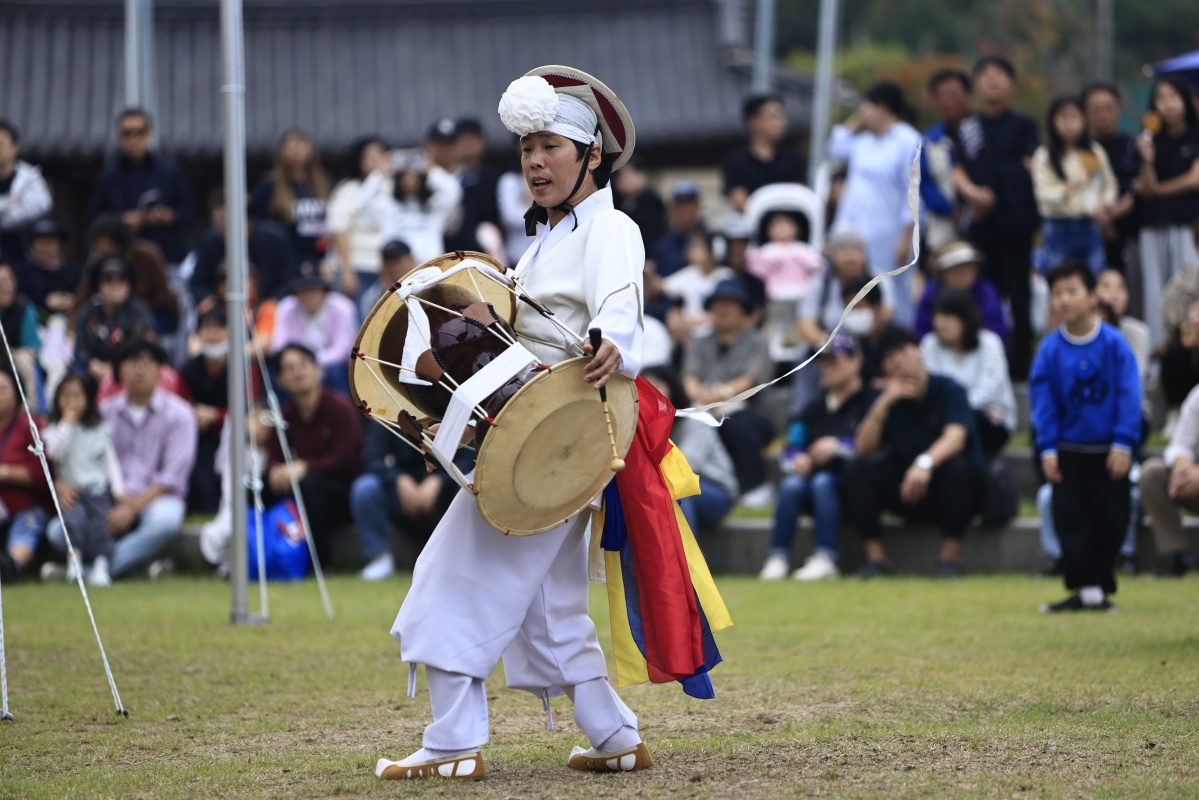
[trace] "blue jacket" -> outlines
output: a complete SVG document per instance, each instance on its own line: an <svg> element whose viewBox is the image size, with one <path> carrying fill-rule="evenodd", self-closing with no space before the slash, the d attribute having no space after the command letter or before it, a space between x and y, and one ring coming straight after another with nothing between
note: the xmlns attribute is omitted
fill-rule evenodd
<svg viewBox="0 0 1199 800"><path fill-rule="evenodd" d="M1061 449L1103 452L1109 449L1131 451L1140 439L1142 390L1136 359L1118 329L1101 323L1095 332L1083 339L1073 339L1059 329L1043 339L1035 358L1029 380L1029 388L1032 422L1035 429L1037 450L1043 454Z"/></svg>

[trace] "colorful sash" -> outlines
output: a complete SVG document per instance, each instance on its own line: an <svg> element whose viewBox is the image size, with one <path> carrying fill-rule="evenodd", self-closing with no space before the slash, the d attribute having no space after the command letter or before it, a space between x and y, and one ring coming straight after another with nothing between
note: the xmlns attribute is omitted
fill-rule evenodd
<svg viewBox="0 0 1199 800"><path fill-rule="evenodd" d="M676 412L672 404L646 381L638 378L639 416L634 442L625 458L626 466L604 491L604 510L594 529L601 528L618 688L646 682L663 683L679 680L686 694L703 699L715 697L708 671L722 661L712 633L732 626L731 617L717 589L694 536L676 500L700 493L699 481L669 437Z"/></svg>

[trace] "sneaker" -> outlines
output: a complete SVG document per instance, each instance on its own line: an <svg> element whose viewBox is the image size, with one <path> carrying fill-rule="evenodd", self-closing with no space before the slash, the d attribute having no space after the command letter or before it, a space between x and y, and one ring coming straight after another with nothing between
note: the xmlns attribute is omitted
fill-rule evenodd
<svg viewBox="0 0 1199 800"><path fill-rule="evenodd" d="M157 580L165 576L172 574L174 570L174 561L168 558L154 561L149 565L148 574L150 580Z"/></svg>
<svg viewBox="0 0 1199 800"><path fill-rule="evenodd" d="M1188 550L1177 552L1173 557L1169 571L1169 575L1173 577L1182 577L1191 571L1195 571L1199 568L1195 554Z"/></svg>
<svg viewBox="0 0 1199 800"><path fill-rule="evenodd" d="M774 500L772 487L768 484L764 484L741 495L739 501L740 505L746 508L758 509L770 507Z"/></svg>
<svg viewBox="0 0 1199 800"><path fill-rule="evenodd" d="M1121 555L1118 564L1118 571L1123 575L1129 577L1136 577L1139 573L1139 564L1135 555Z"/></svg>
<svg viewBox="0 0 1199 800"><path fill-rule="evenodd" d="M42 565L39 573L40 579L44 582L64 579L67 573L67 569L64 565L53 562L47 562Z"/></svg>
<svg viewBox="0 0 1199 800"><path fill-rule="evenodd" d="M82 574L83 566L79 558L72 559L68 556L65 572L63 577L65 582L70 583L75 583Z"/></svg>
<svg viewBox="0 0 1199 800"><path fill-rule="evenodd" d="M792 578L799 581L815 581L838 578L840 574L836 564L826 553L814 553L805 561L804 565L792 574Z"/></svg>
<svg viewBox="0 0 1199 800"><path fill-rule="evenodd" d="M786 556L774 554L767 557L764 564L759 573L759 579L765 581L773 581L780 580L786 577L789 571L789 562Z"/></svg>
<svg viewBox="0 0 1199 800"><path fill-rule="evenodd" d="M87 576L87 582L89 586L102 588L111 586L112 582L108 568L108 559L102 556L98 556L95 560L92 567Z"/></svg>
<svg viewBox="0 0 1199 800"><path fill-rule="evenodd" d="M856 573L857 577L864 580L882 576L889 576L895 574L895 568L890 563L875 561L867 561Z"/></svg>
<svg viewBox="0 0 1199 800"><path fill-rule="evenodd" d="M964 577L964 570L960 562L944 560L939 560L935 566L933 575L936 579L947 580Z"/></svg>
<svg viewBox="0 0 1199 800"><path fill-rule="evenodd" d="M1081 596L1076 593L1064 600L1050 604L1044 604L1040 606L1040 612L1049 614L1058 613L1086 611L1095 612L1113 612L1117 607L1105 597L1101 603L1090 605L1083 603Z"/></svg>
<svg viewBox="0 0 1199 800"><path fill-rule="evenodd" d="M393 555L389 552L385 552L369 562L360 573L361 578L366 581L371 582L383 580L392 576L395 572L395 560Z"/></svg>

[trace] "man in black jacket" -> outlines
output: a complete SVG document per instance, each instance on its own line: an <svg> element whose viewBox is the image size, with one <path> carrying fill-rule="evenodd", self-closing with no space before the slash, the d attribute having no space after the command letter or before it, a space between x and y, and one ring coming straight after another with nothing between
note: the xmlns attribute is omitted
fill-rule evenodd
<svg viewBox="0 0 1199 800"><path fill-rule="evenodd" d="M180 263L187 253L185 237L188 226L194 218L194 204L192 194L182 171L174 161L151 151L153 129L150 115L142 109L130 108L121 113L117 121L120 152L115 162L101 173L92 199L90 217L94 219L103 213L118 213L139 237L153 242L161 248L168 263L174 265Z"/></svg>

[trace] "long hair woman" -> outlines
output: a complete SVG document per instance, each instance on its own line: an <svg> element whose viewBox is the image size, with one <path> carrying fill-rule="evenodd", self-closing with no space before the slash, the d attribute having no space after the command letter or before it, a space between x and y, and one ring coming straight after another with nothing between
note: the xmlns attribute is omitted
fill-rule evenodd
<svg viewBox="0 0 1199 800"><path fill-rule="evenodd" d="M290 231L297 256L301 262L308 262L315 266L319 265L327 248L326 227L326 203L329 197L329 181L317 155L311 137L301 129L289 129L280 139L273 168L254 190L250 205L251 217L271 219L281 224Z"/></svg>

